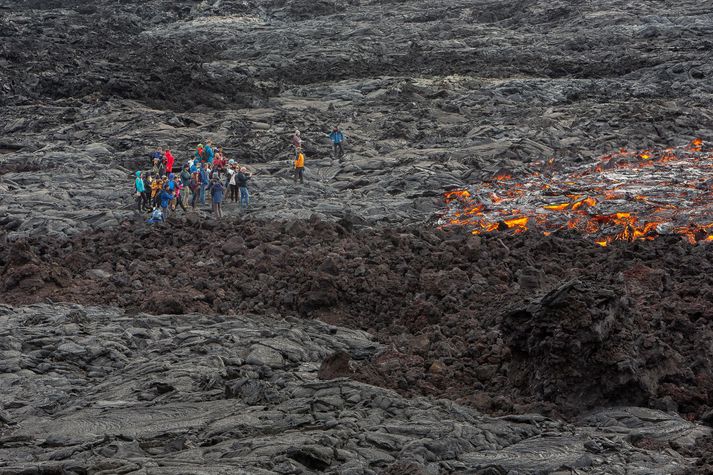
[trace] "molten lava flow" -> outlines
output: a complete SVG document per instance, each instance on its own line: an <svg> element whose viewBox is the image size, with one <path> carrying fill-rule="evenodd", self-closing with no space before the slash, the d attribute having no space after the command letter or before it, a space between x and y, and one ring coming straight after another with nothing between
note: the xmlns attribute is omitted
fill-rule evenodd
<svg viewBox="0 0 713 475"><path fill-rule="evenodd" d="M597 245L606 246L615 241L651 240L660 235L677 233L692 243L713 241L713 178L710 173L713 163L713 150L700 139L696 139L686 146L661 150L629 151L625 149L603 156L594 164L560 171L552 159L542 163L542 169L514 179L511 172L499 172L491 178L467 189L454 190L443 193L447 208L439 224L468 226L474 234L497 232L521 233L531 228L549 235L561 231L577 232L592 236Z"/></svg>

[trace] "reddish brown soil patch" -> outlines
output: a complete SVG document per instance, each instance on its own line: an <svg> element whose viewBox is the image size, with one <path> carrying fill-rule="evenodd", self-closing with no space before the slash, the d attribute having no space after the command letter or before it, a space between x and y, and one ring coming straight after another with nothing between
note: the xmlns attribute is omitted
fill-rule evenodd
<svg viewBox="0 0 713 475"><path fill-rule="evenodd" d="M109 304L151 313L218 312L225 314L251 312L318 318L373 332L389 349L370 361L357 363L354 377L410 395L425 394L457 400L490 412L541 411L565 415L602 404L636 404L678 411L694 419L711 407L713 363L713 289L712 246L691 246L677 238L599 248L587 241L529 234L512 238L476 237L458 232L417 229L374 229L351 232L340 225L313 220L284 223L241 221L178 222L155 226L127 223L115 230L85 234L63 243L45 239L6 246L0 260L0 288L3 302L73 301L88 304Z"/></svg>

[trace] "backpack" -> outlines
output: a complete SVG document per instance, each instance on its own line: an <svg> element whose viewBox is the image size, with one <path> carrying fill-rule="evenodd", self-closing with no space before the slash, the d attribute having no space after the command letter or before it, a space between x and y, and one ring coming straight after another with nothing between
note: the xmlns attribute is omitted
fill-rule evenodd
<svg viewBox="0 0 713 475"><path fill-rule="evenodd" d="M159 223L163 221L163 216L162 211L155 207L146 223Z"/></svg>

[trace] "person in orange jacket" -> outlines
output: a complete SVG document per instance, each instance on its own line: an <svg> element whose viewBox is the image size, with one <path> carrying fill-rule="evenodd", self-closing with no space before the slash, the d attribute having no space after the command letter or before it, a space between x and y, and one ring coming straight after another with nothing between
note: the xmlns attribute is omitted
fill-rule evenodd
<svg viewBox="0 0 713 475"><path fill-rule="evenodd" d="M304 166L305 158L303 153L301 149L298 149L296 161L295 159L294 164L295 171L294 178L294 182L296 183L299 177L300 183L303 183Z"/></svg>

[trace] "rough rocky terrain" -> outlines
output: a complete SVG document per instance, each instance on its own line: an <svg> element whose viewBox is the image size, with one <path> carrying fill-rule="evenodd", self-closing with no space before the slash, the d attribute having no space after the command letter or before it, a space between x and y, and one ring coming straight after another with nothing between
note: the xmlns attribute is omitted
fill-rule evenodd
<svg viewBox="0 0 713 475"><path fill-rule="evenodd" d="M444 191L554 157L561 165L585 163L611 150L679 146L696 137L713 140L713 12L706 2L475 1L253 0L110 2L0 0L0 302L17 306L2 310L0 437L0 473L209 473L222 472L470 473L659 473L712 471L707 425L713 423L713 378L711 248L670 237L600 249L574 234L473 237L459 229L435 230ZM166 144L182 162L208 137L254 171L250 212L226 206L227 221L217 222L203 209L150 228L132 209L132 172L147 167L149 151ZM306 184L292 185L288 143L295 127L302 131L307 154ZM343 161L331 159L326 132L338 122L348 137ZM273 364L249 356L255 351L270 354ZM256 351L277 338L280 348Z"/></svg>
<svg viewBox="0 0 713 475"><path fill-rule="evenodd" d="M310 216L340 217L349 212L373 222L421 221L435 210L444 187L467 184L481 175L552 157L576 161L590 159L613 149L681 145L694 137L713 138L712 13L698 2L653 2L431 1L308 1L304 0L97 2L36 2L1 0L0 99L3 103L0 148L10 153L0 157L3 224L19 238L39 229L61 236L91 227L110 227L125 216L131 190L129 172L146 162L147 154L160 144L172 147L179 161L187 159L195 144L210 138L225 147L229 157L251 165L260 174L253 182L255 213L267 219ZM289 179L288 146L293 129L302 129L307 155L308 184L295 190ZM348 135L346 163L330 161L327 131L338 122Z"/></svg>
<svg viewBox="0 0 713 475"><path fill-rule="evenodd" d="M213 221L170 220L166 225L150 227L140 223L82 235L67 242L47 239L10 244L0 258L0 288L7 303L67 301L110 305L153 313L202 313L235 314L258 312L310 318L366 330L389 346L360 371L360 377L410 395L431 395L451 398L489 412L504 413L536 410L565 417L605 404L633 404L680 412L689 418L713 417L712 329L713 267L711 246L692 246L676 236L645 243L620 243L605 249L577 236L536 238L473 236L458 229L435 231L419 228L387 228L349 229L348 223L325 223L315 217L310 222ZM167 256L166 249L181 249L178 258Z"/></svg>
<svg viewBox="0 0 713 475"><path fill-rule="evenodd" d="M520 471L641 474L679 471L693 461L672 450L660 452L660 446L689 447L710 429L659 411L631 408L605 409L582 415L573 425L534 414L491 418L447 400L405 399L390 391L344 379L319 380L320 362L335 351L347 353L357 361L373 356L381 348L366 333L295 318L277 320L258 315L230 316L128 314L115 308L39 305L28 307L0 307L2 342L0 437L0 474L31 473L228 473L410 473L435 474L444 472L501 473Z"/></svg>

